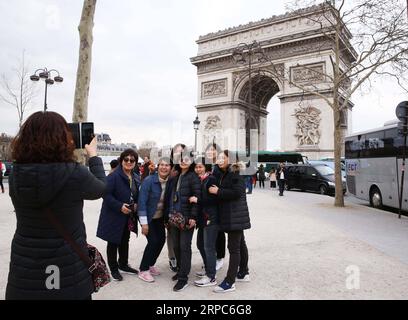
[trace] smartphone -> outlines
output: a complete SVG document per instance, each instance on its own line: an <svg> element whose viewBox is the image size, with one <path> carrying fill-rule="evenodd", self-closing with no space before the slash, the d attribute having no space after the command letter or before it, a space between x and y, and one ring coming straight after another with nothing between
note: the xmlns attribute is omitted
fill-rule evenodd
<svg viewBox="0 0 408 320"><path fill-rule="evenodd" d="M86 146L85 145L90 143L94 137L94 123L90 122L84 122L82 123L68 123L72 136L73 137L76 149L82 149Z"/></svg>

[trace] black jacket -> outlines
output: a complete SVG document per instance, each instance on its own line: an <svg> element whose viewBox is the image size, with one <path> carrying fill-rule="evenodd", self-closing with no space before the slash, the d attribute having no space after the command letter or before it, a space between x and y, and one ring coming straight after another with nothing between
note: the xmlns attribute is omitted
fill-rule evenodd
<svg viewBox="0 0 408 320"><path fill-rule="evenodd" d="M219 224L218 203L217 196L208 192L208 189L213 185L217 185L217 179L213 175L209 175L208 177L201 182L201 201L198 203L199 207L199 212L197 224L198 227L205 227L206 225L204 216L207 215L208 217L209 224Z"/></svg>
<svg viewBox="0 0 408 320"><path fill-rule="evenodd" d="M164 212L165 221L169 220L168 219L168 215L172 213L171 211L173 207L172 203L177 186L178 179L182 179L180 183L179 192L180 197L181 201L181 212L184 216L186 220L192 219L197 220L198 216L198 205L193 203L192 205L189 201L189 197L193 196L197 197L199 203L201 200L201 185L200 180L196 174L191 171L182 176L178 175L169 181L165 192L165 203L166 201Z"/></svg>
<svg viewBox="0 0 408 320"><path fill-rule="evenodd" d="M278 167L276 171L276 178L278 181L281 180L280 177L281 172L283 171L284 175L284 179L282 180L287 180L287 168L285 167L282 168Z"/></svg>
<svg viewBox="0 0 408 320"><path fill-rule="evenodd" d="M249 229L251 227L248 207L246 197L246 189L244 179L239 173L240 169L238 164L233 164L221 177L219 183L219 190L217 194L217 198L219 202L219 210L220 228L224 231L233 231Z"/></svg>
<svg viewBox="0 0 408 320"><path fill-rule="evenodd" d="M93 282L85 264L49 221L44 211L44 207L49 207L51 212L63 226L66 232L70 234L73 240L87 253L86 229L83 220L83 199L93 200L102 197L105 190L105 175L102 160L96 156L89 159L90 172L86 167L76 163L14 164L10 179L10 195L16 212L17 226L11 247L11 258L5 299L84 299L90 296L93 291ZM46 273L46 268L51 265L58 266L60 274L60 289L50 290L46 288L46 279L51 275Z"/></svg>

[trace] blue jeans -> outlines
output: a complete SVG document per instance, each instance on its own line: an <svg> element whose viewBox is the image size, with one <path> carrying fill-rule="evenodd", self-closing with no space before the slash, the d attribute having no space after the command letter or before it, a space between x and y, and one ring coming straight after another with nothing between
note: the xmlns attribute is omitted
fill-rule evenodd
<svg viewBox="0 0 408 320"><path fill-rule="evenodd" d="M252 178L251 176L247 176L246 179L246 188L248 189L248 193L252 193L253 189Z"/></svg>
<svg viewBox="0 0 408 320"><path fill-rule="evenodd" d="M219 225L215 224L213 225L209 225L198 229L197 242L197 246L204 262L205 267L206 275L211 279L215 278L216 272L216 267L217 253L216 244L219 231Z"/></svg>

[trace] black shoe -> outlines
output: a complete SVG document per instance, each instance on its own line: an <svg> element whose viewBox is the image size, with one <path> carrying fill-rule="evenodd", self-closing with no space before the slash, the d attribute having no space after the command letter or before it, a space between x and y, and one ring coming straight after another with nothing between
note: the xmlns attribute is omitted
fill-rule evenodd
<svg viewBox="0 0 408 320"><path fill-rule="evenodd" d="M250 280L249 274L248 272L244 273L241 273L239 271L236 277L236 281L239 282L249 282Z"/></svg>
<svg viewBox="0 0 408 320"><path fill-rule="evenodd" d="M182 291L183 290L188 286L188 282L184 280L178 280L178 281L174 287L173 286L173 291L178 292Z"/></svg>
<svg viewBox="0 0 408 320"><path fill-rule="evenodd" d="M178 279L178 274L174 274L176 275L172 276L172 281L177 281Z"/></svg>
<svg viewBox="0 0 408 320"><path fill-rule="evenodd" d="M122 275L118 272L120 271L115 270L117 271L111 271L111 275L114 281L122 281L123 279Z"/></svg>
<svg viewBox="0 0 408 320"><path fill-rule="evenodd" d="M133 268L129 266L131 265L128 265L124 266L119 266L119 270L123 272L124 273L131 274L135 274L137 275L139 273L138 270L137 270Z"/></svg>

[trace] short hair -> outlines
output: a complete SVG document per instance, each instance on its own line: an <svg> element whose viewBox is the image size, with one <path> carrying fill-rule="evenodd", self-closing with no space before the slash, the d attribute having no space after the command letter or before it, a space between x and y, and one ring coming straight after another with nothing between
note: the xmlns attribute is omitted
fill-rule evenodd
<svg viewBox="0 0 408 320"><path fill-rule="evenodd" d="M171 166L171 161L169 160L172 160L168 157L160 157L157 163L159 166L160 162L161 162L163 161L167 163Z"/></svg>
<svg viewBox="0 0 408 320"><path fill-rule="evenodd" d="M111 161L110 164L111 169L112 169L116 168L119 164L119 163L118 159L115 159Z"/></svg>
<svg viewBox="0 0 408 320"><path fill-rule="evenodd" d="M74 162L74 154L75 146L71 132L65 119L59 113L47 111L38 111L29 116L20 129L17 135L12 142L12 158L18 163L40 163L63 162Z"/></svg>
<svg viewBox="0 0 408 320"><path fill-rule="evenodd" d="M136 151L134 149L128 148L123 151L120 156L119 159L121 165L125 157L129 156L133 156L136 163L138 160L138 155Z"/></svg>

